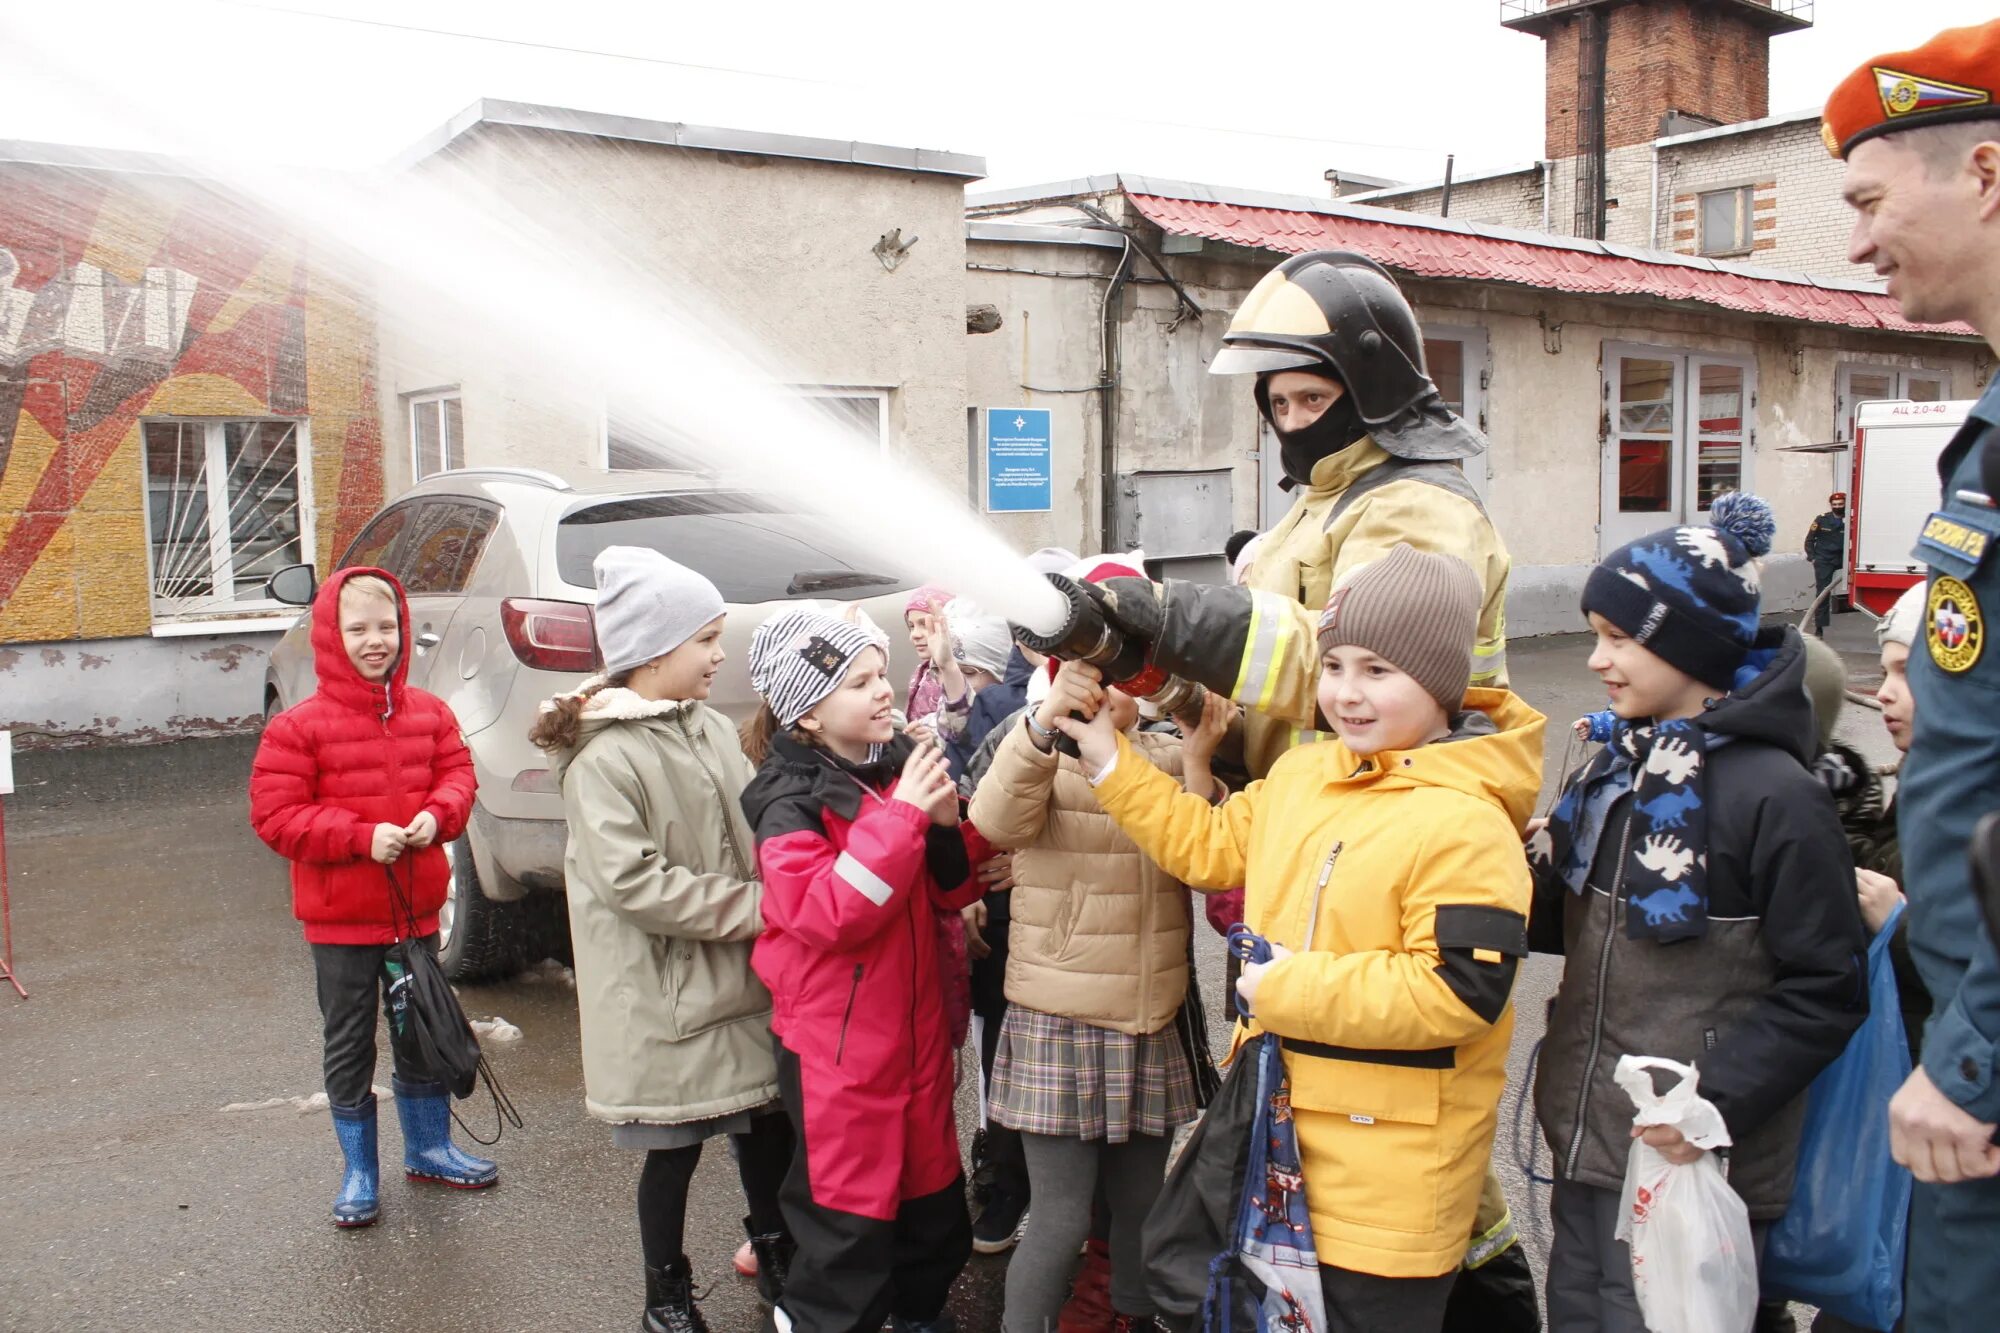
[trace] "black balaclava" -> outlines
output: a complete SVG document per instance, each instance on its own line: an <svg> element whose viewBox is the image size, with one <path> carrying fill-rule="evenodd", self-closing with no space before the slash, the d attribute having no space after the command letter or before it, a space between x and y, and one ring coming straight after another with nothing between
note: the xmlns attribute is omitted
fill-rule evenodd
<svg viewBox="0 0 2000 1333"><path fill-rule="evenodd" d="M1286 476L1298 486L1311 486L1313 467L1321 460L1349 446L1368 433L1368 426L1359 418L1352 393L1345 393L1314 422L1297 431L1286 431L1276 426L1269 407L1268 382L1273 371L1258 376L1254 392L1260 412L1278 437L1281 447L1281 463ZM1301 368L1304 373L1313 374L1337 384L1341 382L1333 376L1314 368Z"/></svg>

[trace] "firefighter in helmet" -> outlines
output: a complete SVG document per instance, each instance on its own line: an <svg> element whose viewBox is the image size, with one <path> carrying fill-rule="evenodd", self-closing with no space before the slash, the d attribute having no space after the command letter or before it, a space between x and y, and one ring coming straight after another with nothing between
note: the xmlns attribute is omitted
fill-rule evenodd
<svg viewBox="0 0 2000 1333"><path fill-rule="evenodd" d="M1399 542L1462 559L1480 576L1483 592L1472 685L1505 686L1504 602L1510 559L1460 464L1486 447L1482 435L1448 409L1426 370L1420 325L1393 278L1379 264L1356 253L1329 251L1296 256L1271 271L1248 293L1209 369L1215 374L1253 374L1257 410L1277 436L1292 507L1259 544L1243 586L1293 603L1315 622L1337 579L1349 569L1385 554ZM1245 759L1252 776L1262 776L1285 750L1313 737L1312 699L1318 665L1311 626L1302 634L1280 633L1275 616L1247 616L1234 642L1241 659L1220 665L1221 685L1252 710L1245 722Z"/></svg>

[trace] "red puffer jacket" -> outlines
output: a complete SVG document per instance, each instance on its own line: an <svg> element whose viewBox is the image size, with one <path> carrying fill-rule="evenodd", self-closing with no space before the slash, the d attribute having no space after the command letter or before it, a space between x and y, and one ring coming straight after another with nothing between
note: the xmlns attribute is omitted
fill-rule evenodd
<svg viewBox="0 0 2000 1333"><path fill-rule="evenodd" d="M753 950L753 966L774 997L773 1031L799 1061L809 1182L814 1200L823 1207L883 1220L894 1219L899 1202L937 1193L959 1177L960 1161L952 1110L954 1075L934 908L962 909L984 893L971 870L993 850L971 825L937 828L920 809L889 799L912 745L900 736L874 765L849 766L781 736L741 800L757 836L766 928Z"/></svg>
<svg viewBox="0 0 2000 1333"><path fill-rule="evenodd" d="M437 819L438 832L430 846L406 851L395 865L399 878L415 887L412 896L421 934L435 931L450 872L442 846L460 836L469 817L476 786L472 761L451 710L437 697L407 685L408 608L399 585L382 570L358 567L337 571L321 589L312 607L312 636L318 692L274 717L264 731L250 778L250 819L261 840L291 862L294 910L310 943L387 945L397 938L384 868L369 857L374 830L379 822L404 826L426 809ZM348 658L339 623L339 592L349 577L374 574L394 586L405 652L399 653L387 683L368 683Z"/></svg>

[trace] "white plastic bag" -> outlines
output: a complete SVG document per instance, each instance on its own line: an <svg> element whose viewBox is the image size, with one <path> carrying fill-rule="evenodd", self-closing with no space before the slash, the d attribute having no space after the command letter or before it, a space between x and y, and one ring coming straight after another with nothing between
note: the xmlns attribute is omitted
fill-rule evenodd
<svg viewBox="0 0 2000 1333"><path fill-rule="evenodd" d="M1759 1291L1755 1252L1746 1205L1730 1187L1712 1150L1688 1166L1671 1163L1658 1151L1635 1138L1631 1147L1616 1238L1629 1244L1638 1305L1652 1333L1746 1333L1753 1328ZM1676 1126L1691 1144L1707 1149L1728 1146L1732 1142L1716 1106L1697 1095L1698 1075L1694 1067L1663 1059L1622 1055L1613 1076L1636 1104L1635 1126ZM1655 1091L1652 1069L1678 1074L1680 1080L1664 1094Z"/></svg>

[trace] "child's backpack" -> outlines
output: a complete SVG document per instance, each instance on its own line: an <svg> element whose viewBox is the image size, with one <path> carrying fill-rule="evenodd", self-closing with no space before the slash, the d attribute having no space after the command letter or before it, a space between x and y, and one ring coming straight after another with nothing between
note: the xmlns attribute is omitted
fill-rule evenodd
<svg viewBox="0 0 2000 1333"><path fill-rule="evenodd" d="M1148 1286L1161 1318L1174 1328L1211 1333L1323 1333L1326 1327L1320 1280L1286 1078L1277 1037L1266 1034L1240 1048L1220 1088L1168 1176L1144 1227ZM1242 961L1267 964L1273 955L1267 942L1238 924L1229 933L1229 948Z"/></svg>

